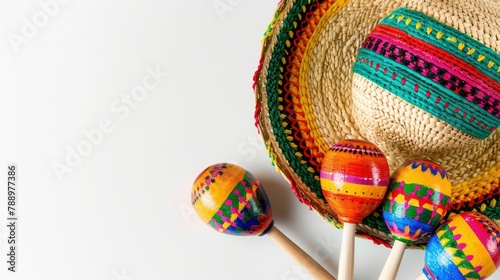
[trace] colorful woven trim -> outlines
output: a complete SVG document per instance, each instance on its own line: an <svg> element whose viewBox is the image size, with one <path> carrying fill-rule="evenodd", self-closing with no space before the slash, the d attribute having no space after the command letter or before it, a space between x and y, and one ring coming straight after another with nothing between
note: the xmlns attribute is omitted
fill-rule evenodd
<svg viewBox="0 0 500 280"><path fill-rule="evenodd" d="M300 66L300 56L322 15L335 3L340 1L324 1L320 4L315 1L302 0L295 3L284 20L282 29L278 36L278 41L274 47L273 53L278 55L273 55L269 63L266 88L268 95L269 116L275 137L284 156L293 169L318 197L323 197L319 181L320 160L323 156L314 142L314 138L307 134L308 126L304 113L301 109L298 80L298 70Z"/></svg>
<svg viewBox="0 0 500 280"><path fill-rule="evenodd" d="M481 139L487 138L500 124L500 84L495 80L500 78L500 65L496 72L493 67L500 64L500 55L468 36L421 13L402 8L395 11L378 25L363 44L354 67L354 72L370 80L390 92L474 137Z"/></svg>

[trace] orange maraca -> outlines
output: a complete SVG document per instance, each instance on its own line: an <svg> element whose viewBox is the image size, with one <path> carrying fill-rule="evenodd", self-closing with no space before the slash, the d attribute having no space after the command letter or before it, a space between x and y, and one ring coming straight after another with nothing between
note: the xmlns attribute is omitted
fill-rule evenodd
<svg viewBox="0 0 500 280"><path fill-rule="evenodd" d="M276 228L273 222L269 200L261 184L251 173L236 165L227 163L220 163L208 167L198 176L193 185L191 196L192 204L199 217L208 225L219 232L238 236L267 235L279 244L307 271L317 279L335 279L313 259Z"/></svg>
<svg viewBox="0 0 500 280"><path fill-rule="evenodd" d="M353 278L354 262L354 240L356 224L360 223L377 208L384 198L389 180L390 173L387 161L384 155L377 146L367 141L357 140L343 140L332 146L323 159L320 176L322 191L325 198L328 203L338 215L338 219L344 224L340 255L339 276L340 280Z"/></svg>

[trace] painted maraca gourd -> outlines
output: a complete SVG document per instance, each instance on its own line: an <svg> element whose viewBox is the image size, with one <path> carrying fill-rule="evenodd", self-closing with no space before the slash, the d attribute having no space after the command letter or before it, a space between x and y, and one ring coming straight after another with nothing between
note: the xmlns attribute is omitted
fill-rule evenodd
<svg viewBox="0 0 500 280"><path fill-rule="evenodd" d="M228 163L220 163L209 167L199 174L193 185L191 196L192 204L199 217L207 224L219 232L235 235L263 235L272 228L273 222L269 200L259 181L249 172L236 165Z"/></svg>
<svg viewBox="0 0 500 280"><path fill-rule="evenodd" d="M463 212L453 216L437 229L428 242L424 258L425 264L423 271L427 279L484 279L492 274L500 265L500 229L497 224L484 215L476 212Z"/></svg>
<svg viewBox="0 0 500 280"><path fill-rule="evenodd" d="M408 244L412 243L423 235L432 232L446 214L450 206L451 185L446 172L441 166L431 161L425 160L409 160L402 165L392 174L385 202L383 206L383 215L385 222L395 239Z"/></svg>
<svg viewBox="0 0 500 280"><path fill-rule="evenodd" d="M192 204L199 217L208 225L219 232L240 236L267 235L285 249L293 259L316 279L336 279L310 256L294 243L275 227L271 212L270 203L263 187L251 173L236 165L227 163L220 163L208 167L198 176L193 185L191 194Z"/></svg>
<svg viewBox="0 0 500 280"><path fill-rule="evenodd" d="M328 203L335 211L338 215L340 221L355 224L361 223L362 219L369 215L379 206L385 195L390 175L388 164L384 155L380 149L375 145L367 141L357 140L342 140L331 147L323 159L320 179L323 193Z"/></svg>

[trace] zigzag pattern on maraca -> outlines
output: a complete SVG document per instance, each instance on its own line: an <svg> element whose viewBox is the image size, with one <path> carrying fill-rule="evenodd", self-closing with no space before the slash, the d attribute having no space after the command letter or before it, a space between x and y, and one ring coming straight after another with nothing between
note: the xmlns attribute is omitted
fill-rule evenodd
<svg viewBox="0 0 500 280"><path fill-rule="evenodd" d="M445 170L440 166L432 162L423 160L410 160L397 169L391 177L390 190L388 191L384 205L383 217L394 238L400 241L410 244L418 239L424 234L432 232L435 227L447 212L450 205L450 184Z"/></svg>
<svg viewBox="0 0 500 280"><path fill-rule="evenodd" d="M500 264L500 231L497 225L487 217L479 213L471 212L464 212L450 218L445 224L438 228L429 241L426 251L425 258L425 266L423 270L428 279L484 279L492 274Z"/></svg>
<svg viewBox="0 0 500 280"><path fill-rule="evenodd" d="M204 222L220 232L236 235L263 235L273 224L271 212L267 196L263 194L261 185L256 178L250 173L232 164L223 163L211 166L207 169L196 179L192 194L192 204Z"/></svg>

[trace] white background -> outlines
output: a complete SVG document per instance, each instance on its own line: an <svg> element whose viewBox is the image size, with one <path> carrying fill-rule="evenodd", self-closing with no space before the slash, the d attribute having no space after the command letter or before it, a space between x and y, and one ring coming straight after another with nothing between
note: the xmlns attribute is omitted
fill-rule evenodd
<svg viewBox="0 0 500 280"><path fill-rule="evenodd" d="M2 1L0 5L0 130L0 216L0 279L87 279L110 280L191 279L310 279L281 248L266 237L235 237L217 233L201 222L190 206L191 184L200 171L210 164L227 161L239 164L254 173L263 183L271 200L275 225L336 276L341 233L296 199L286 182L270 163L254 124L254 102L252 78L259 61L262 35L273 15L277 0L113 1L109 0L61 1L47 8L42 7L50 0L25 1ZM18 244L16 273L7 272L7 246L7 165L15 162L18 167ZM377 279L390 250L358 237L356 241L355 279ZM423 251L406 251L397 279L413 279L421 273ZM144 84L150 88L141 94L136 94ZM161 72L152 80L151 71ZM92 144L86 134L94 135Z"/></svg>

